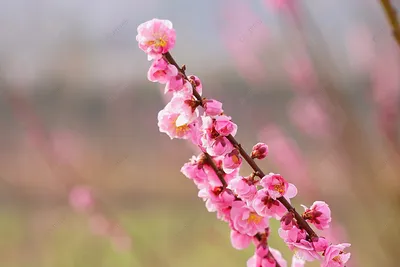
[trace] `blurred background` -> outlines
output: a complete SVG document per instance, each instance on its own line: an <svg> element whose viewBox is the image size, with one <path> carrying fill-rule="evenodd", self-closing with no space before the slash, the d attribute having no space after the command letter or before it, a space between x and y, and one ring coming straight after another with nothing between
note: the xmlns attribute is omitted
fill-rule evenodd
<svg viewBox="0 0 400 267"><path fill-rule="evenodd" d="M206 210L193 183L180 173L180 169L197 150L183 140L173 140L158 131L157 114L166 104L162 87L145 79L150 63L135 41L138 24L153 18L170 19L177 33L177 42L172 54L179 64L186 64L188 73L198 75L203 83L203 95L224 102L224 109L239 126L237 138L248 151L256 142L264 142L270 146L270 156L259 163L266 172L280 173L299 188L299 193L293 205L301 212L300 203L309 206L316 200L323 200L330 204L333 215L333 227L324 234L336 243L350 242L352 258L348 266L398 266L400 199L400 144L399 135L400 47L391 37L391 30L378 0L295 1L271 0L188 1L134 0L97 1L1 0L0 5L0 267L173 266L246 266L246 261L253 253L253 247L239 252L231 247L228 226ZM277 235L278 224L273 221L270 246L282 250L290 265L291 254ZM243 166L241 175L250 175L250 169ZM392 0L392 4L399 10L400 1Z"/></svg>

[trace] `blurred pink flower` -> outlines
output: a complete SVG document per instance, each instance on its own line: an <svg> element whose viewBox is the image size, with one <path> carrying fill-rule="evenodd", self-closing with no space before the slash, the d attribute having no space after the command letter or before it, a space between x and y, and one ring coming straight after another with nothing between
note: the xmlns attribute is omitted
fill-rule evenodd
<svg viewBox="0 0 400 267"><path fill-rule="evenodd" d="M269 150L269 157L278 167L285 171L284 175L291 178L289 179L300 188L299 190L303 191L305 195L309 194L313 195L314 186L308 175L307 164L300 149L294 140L287 137L279 126L271 124L261 130L259 134L259 140L268 140Z"/></svg>
<svg viewBox="0 0 400 267"><path fill-rule="evenodd" d="M89 187L81 186L75 186L70 192L69 197L69 201L71 206L78 211L82 212L85 211L89 210L92 206L94 204L90 189Z"/></svg>
<svg viewBox="0 0 400 267"><path fill-rule="evenodd" d="M103 236L107 235L109 231L110 225L110 224L106 217L105 218L102 214L94 213L96 214L92 214L89 218L89 226L92 232L95 234Z"/></svg>
<svg viewBox="0 0 400 267"><path fill-rule="evenodd" d="M263 2L265 3L267 7L272 8L275 10L287 9L293 7L293 4L295 0L264 0Z"/></svg>
<svg viewBox="0 0 400 267"><path fill-rule="evenodd" d="M256 13L252 11L247 2L230 2L229 5L222 4L221 11L222 23L227 22L221 25L221 37L224 44L232 58L239 75L249 83L255 85L265 83L267 71L258 53L265 50L268 33L268 29Z"/></svg>
<svg viewBox="0 0 400 267"><path fill-rule="evenodd" d="M361 71L370 71L376 56L374 36L370 29L365 25L357 25L353 26L350 26L345 38L346 40L346 46L348 54L348 60L350 61L350 65L356 70Z"/></svg>
<svg viewBox="0 0 400 267"><path fill-rule="evenodd" d="M306 92L316 91L318 81L317 80L317 76L314 70L311 62L308 56L305 51L300 51L297 56L289 56L285 58L284 63L284 67L288 73L290 80L295 91Z"/></svg>
<svg viewBox="0 0 400 267"><path fill-rule="evenodd" d="M58 131L54 131L50 133L51 137L53 151L56 161L62 162L66 163L66 162L71 164L75 162L79 162L82 148L83 144L82 142L78 142L78 138L75 133L68 130L60 130Z"/></svg>
<svg viewBox="0 0 400 267"><path fill-rule="evenodd" d="M313 137L326 137L332 134L331 123L328 115L326 111L322 106L320 101L318 101L312 97L297 97L291 102L289 112L290 117L293 122L300 130L309 135Z"/></svg>

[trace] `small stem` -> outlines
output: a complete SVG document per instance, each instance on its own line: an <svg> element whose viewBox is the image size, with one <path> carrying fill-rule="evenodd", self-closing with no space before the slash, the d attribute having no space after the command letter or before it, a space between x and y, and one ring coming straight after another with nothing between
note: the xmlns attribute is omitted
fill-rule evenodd
<svg viewBox="0 0 400 267"><path fill-rule="evenodd" d="M381 0L380 2L383 8L388 21L390 24L392 32L392 34L397 43L400 49L400 25L399 21L397 17L397 12L393 5L392 5L390 0Z"/></svg>
<svg viewBox="0 0 400 267"><path fill-rule="evenodd" d="M308 234L311 239L318 236L306 221L284 197L277 198L288 211L293 213L298 224L300 228L305 230ZM259 174L259 177L264 177L265 175L261 169L246 151L242 147L232 135L225 136L232 144L236 148L237 148L242 156L252 169ZM168 52L163 55L165 60L176 67L186 80L190 81L187 76L185 72L186 68L184 69L180 68L172 56L169 52ZM224 181L226 185L226 183L222 176L220 178L220 173L218 169L212 159L211 156L206 153L205 154L209 160L210 164L214 164L215 168L211 165L221 181ZM193 95L197 100L202 101L201 95L197 92L195 84L192 83L193 87ZM201 106L204 107L202 102ZM278 267L278 263L276 261L277 265Z"/></svg>

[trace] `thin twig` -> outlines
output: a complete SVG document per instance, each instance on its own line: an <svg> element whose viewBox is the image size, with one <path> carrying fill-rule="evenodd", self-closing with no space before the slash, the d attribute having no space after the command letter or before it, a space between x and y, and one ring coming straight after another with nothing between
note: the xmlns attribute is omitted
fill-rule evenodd
<svg viewBox="0 0 400 267"><path fill-rule="evenodd" d="M380 2L383 8L388 21L391 27L392 33L393 36L397 43L400 49L400 25L399 21L397 17L397 12L394 6L392 5L390 0L381 0Z"/></svg>

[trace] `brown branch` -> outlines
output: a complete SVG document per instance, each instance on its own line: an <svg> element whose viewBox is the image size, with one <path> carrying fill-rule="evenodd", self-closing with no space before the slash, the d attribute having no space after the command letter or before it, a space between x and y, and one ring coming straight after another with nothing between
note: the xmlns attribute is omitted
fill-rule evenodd
<svg viewBox="0 0 400 267"><path fill-rule="evenodd" d="M207 159L208 163L215 172L217 175L222 184L224 189L227 187L227 182L225 180L221 171L216 165L214 161L211 156L207 153L204 153Z"/></svg>
<svg viewBox="0 0 400 267"><path fill-rule="evenodd" d="M380 2L390 25L391 26L392 34L397 43L400 49L400 25L399 21L397 17L397 12L394 6L392 5L390 0L381 0Z"/></svg>
<svg viewBox="0 0 400 267"><path fill-rule="evenodd" d="M289 212L293 213L300 228L304 229L308 234L311 239L318 236L306 221L283 196L278 199L285 207ZM249 155L241 146L231 134L227 138L239 151L242 156L252 169L259 174L260 178L264 177L265 175L261 169ZM170 64L174 65L185 78L186 80L190 81L185 73L185 68L180 68L169 52L167 52L164 57ZM193 94L197 100L201 101L203 99L197 91L195 84L192 83L193 87ZM200 105L203 106L203 104ZM218 171L217 174L218 176Z"/></svg>
<svg viewBox="0 0 400 267"><path fill-rule="evenodd" d="M163 55L163 56L166 61L175 66L184 77L187 81L191 82L193 89L193 94L198 101L199 101L199 105L203 107L204 109L204 105L202 99L202 98L198 92L197 92L195 83L190 80L185 73L186 67L185 65L181 67L180 67L169 52L168 52ZM226 188L227 184L220 169L217 167L214 161L210 155L208 153L204 152L204 154L206 157L209 164L215 172L222 184L224 189ZM249 165L253 167L253 166L257 168L258 169L253 168L255 172L262 173L261 169L259 168L251 158L243 149L239 150L239 151L242 155L242 150L246 156L243 157L247 156L251 161L253 161L254 165L253 165L248 161ZM274 257L270 251L269 250L268 255L268 256L275 261L276 265L276 267L281 267L277 260ZM230 135L226 138L234 145L236 145L228 138L230 137L237 143L235 139L232 138L234 137ZM285 198L286 203L290 205L286 200ZM310 227L311 231L313 230ZM294 212L294 208L292 208L293 210ZM256 238L258 235L257 233ZM241 149L240 145L239 146Z"/></svg>

